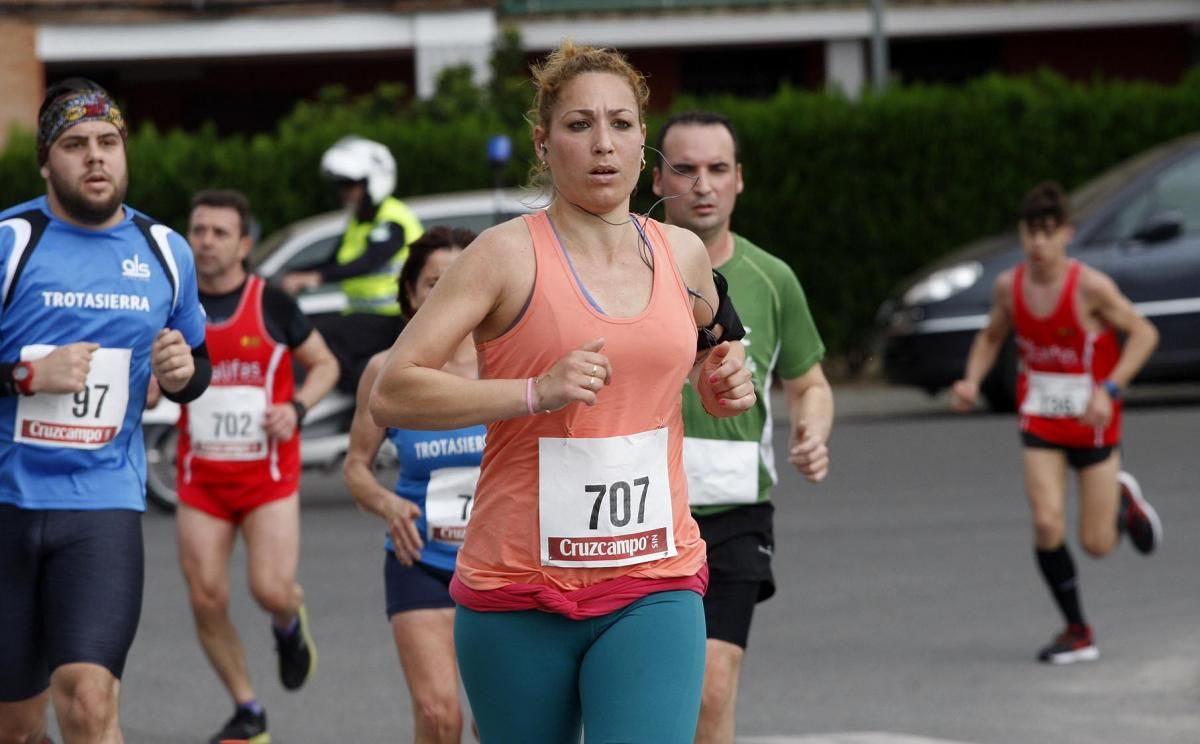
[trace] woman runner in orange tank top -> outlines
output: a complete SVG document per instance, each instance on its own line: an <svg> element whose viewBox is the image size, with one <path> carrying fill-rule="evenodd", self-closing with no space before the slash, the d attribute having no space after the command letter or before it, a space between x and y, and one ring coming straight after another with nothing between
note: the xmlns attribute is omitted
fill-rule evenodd
<svg viewBox="0 0 1200 744"><path fill-rule="evenodd" d="M445 274L391 351L369 403L377 425L437 429L488 423L487 442L471 520L450 591L458 604L455 629L460 668L483 741L578 742L581 727L587 741L691 742L694 732L703 667L704 633L700 596L707 582L704 545L687 506L687 484L683 472L680 380L690 378L712 416L736 415L754 405L754 395L741 344L727 341L698 356L698 329L710 326L720 302L705 248L694 234L629 213L629 200L643 164L646 82L619 53L567 43L535 71L533 150L555 196L547 211L505 223L483 233ZM473 334L480 357L480 380L468 380L439 371L454 347L466 334Z"/></svg>

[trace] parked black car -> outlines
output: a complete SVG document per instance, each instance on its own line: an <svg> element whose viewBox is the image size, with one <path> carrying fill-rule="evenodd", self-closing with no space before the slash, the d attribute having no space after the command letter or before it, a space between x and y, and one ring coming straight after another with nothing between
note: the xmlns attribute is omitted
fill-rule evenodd
<svg viewBox="0 0 1200 744"><path fill-rule="evenodd" d="M1068 253L1112 277L1140 311L1156 325L1161 337L1159 346L1136 380L1143 382L1200 381L1200 134L1170 142L1131 158L1071 194L1077 233ZM888 382L916 386L933 393L961 378L972 338L986 323L994 278L1023 259L1015 227L1011 232L983 239L947 256L905 282L878 312L883 339L883 371ZM981 391L995 410L1011 410L1014 405L1017 358L1011 338Z"/></svg>

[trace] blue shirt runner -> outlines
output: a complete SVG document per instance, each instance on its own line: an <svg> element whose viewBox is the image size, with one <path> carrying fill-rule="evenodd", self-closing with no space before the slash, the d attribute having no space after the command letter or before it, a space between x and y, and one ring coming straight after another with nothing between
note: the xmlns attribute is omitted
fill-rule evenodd
<svg viewBox="0 0 1200 744"><path fill-rule="evenodd" d="M396 494L413 502L422 510L416 525L424 543L419 561L427 566L446 571L454 571L459 546L462 542L473 503L487 427L479 426L441 431L426 431L387 429L387 436L397 450L401 467L395 490ZM395 550L390 535L385 542L388 552Z"/></svg>
<svg viewBox="0 0 1200 744"><path fill-rule="evenodd" d="M178 329L192 349L204 343L204 314L198 300L192 252L182 236L127 206L123 222L103 231L73 226L53 216L44 196L0 213L0 361L13 362L41 357L58 346L84 341L98 343L85 391L72 395L40 394L0 398L0 502L28 509L145 509L145 455L141 423L150 373L150 350L161 328Z"/></svg>

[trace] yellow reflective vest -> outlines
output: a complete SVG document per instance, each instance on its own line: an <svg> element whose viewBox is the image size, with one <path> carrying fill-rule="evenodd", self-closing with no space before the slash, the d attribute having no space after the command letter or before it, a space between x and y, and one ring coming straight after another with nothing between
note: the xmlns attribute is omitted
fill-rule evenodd
<svg viewBox="0 0 1200 744"><path fill-rule="evenodd" d="M360 257L366 252L372 232L386 223L395 223L404 230L405 245L374 273L344 279L341 285L348 302L346 313L365 313L394 316L398 316L401 312L397 297L399 272L409 253L408 245L421 236L423 228L419 220L398 198L388 196L381 204L371 222L363 222L352 218L336 254L337 265L345 265Z"/></svg>

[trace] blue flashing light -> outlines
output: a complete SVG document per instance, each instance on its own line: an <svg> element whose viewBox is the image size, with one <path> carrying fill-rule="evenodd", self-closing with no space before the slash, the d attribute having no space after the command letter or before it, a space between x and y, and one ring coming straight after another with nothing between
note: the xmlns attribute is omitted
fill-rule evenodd
<svg viewBox="0 0 1200 744"><path fill-rule="evenodd" d="M507 135L501 134L489 138L487 144L487 155L489 162L496 164L504 164L511 158L512 152L512 146L510 138Z"/></svg>

